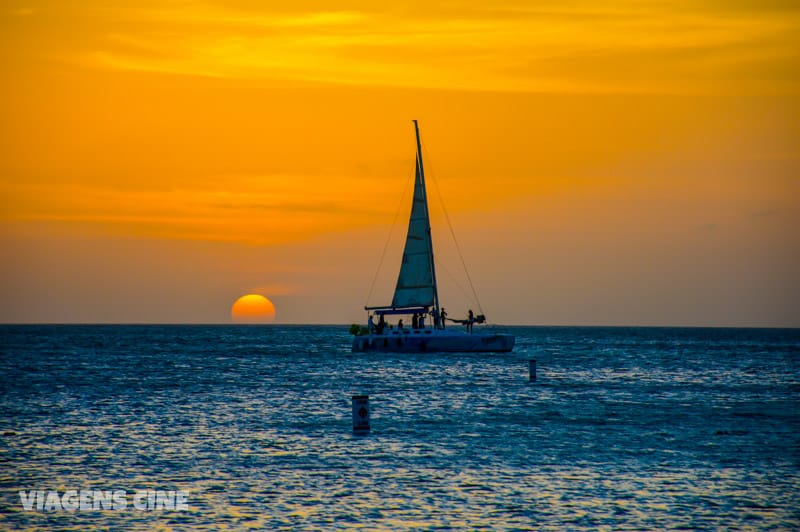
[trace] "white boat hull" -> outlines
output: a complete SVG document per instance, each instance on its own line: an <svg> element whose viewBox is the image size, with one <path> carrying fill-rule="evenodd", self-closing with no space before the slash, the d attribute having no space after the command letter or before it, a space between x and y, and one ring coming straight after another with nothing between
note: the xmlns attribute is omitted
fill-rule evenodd
<svg viewBox="0 0 800 532"><path fill-rule="evenodd" d="M410 329L399 330L395 329L387 331L382 334L371 334L353 337L352 352L367 352L371 351L384 352L507 352L513 349L515 342L515 336L508 334L502 334L487 332L480 332L468 333L456 330Z"/></svg>

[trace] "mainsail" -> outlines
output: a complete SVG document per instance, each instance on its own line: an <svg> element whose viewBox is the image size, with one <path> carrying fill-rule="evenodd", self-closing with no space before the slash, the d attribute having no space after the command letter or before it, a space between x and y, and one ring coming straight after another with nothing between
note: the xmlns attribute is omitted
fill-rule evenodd
<svg viewBox="0 0 800 532"><path fill-rule="evenodd" d="M421 307L438 307L438 300L429 214L418 124L414 120L417 144L415 182L413 200L405 246L398 278L392 303L392 308Z"/></svg>
<svg viewBox="0 0 800 532"><path fill-rule="evenodd" d="M393 314L427 312L433 309L434 315L438 315L439 308L434 259L424 169L418 124L414 119L417 147L414 192L405 245L399 274L391 306L365 307L366 310L373 310L380 314Z"/></svg>

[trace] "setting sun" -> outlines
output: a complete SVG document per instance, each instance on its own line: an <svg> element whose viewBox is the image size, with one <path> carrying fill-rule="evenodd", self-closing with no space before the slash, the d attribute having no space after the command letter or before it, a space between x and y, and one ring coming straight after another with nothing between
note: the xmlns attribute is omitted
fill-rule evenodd
<svg viewBox="0 0 800 532"><path fill-rule="evenodd" d="M256 294L249 294L238 298L231 308L231 319L237 323L269 323L274 321L276 313L274 304L264 296Z"/></svg>

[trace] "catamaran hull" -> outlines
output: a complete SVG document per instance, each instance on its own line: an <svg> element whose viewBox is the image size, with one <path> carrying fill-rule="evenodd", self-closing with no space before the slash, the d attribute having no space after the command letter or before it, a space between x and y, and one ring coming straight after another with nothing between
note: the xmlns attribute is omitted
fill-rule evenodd
<svg viewBox="0 0 800 532"><path fill-rule="evenodd" d="M467 333L430 330L415 330L405 332L393 331L387 334L377 335L373 334L354 337L352 348L352 352L368 352L372 351L381 352L507 352L513 349L515 342L515 336L507 334L477 333Z"/></svg>

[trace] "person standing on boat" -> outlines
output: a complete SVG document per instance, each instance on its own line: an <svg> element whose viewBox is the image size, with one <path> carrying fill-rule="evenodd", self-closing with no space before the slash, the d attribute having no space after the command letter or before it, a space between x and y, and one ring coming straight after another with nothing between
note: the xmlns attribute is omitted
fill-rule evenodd
<svg viewBox="0 0 800 532"><path fill-rule="evenodd" d="M378 334L383 334L384 328L385 330L386 324L384 314L380 314L379 320L378 322L377 329Z"/></svg>
<svg viewBox="0 0 800 532"><path fill-rule="evenodd" d="M440 319L441 329L445 329L445 322L447 315L446 311L444 307L442 307L440 315Z"/></svg>
<svg viewBox="0 0 800 532"><path fill-rule="evenodd" d="M467 332L472 333L473 327L475 320L474 314L471 308L468 312L468 317L466 326L467 328Z"/></svg>
<svg viewBox="0 0 800 532"><path fill-rule="evenodd" d="M415 312L412 316L412 329L417 329L418 327L418 316Z"/></svg>
<svg viewBox="0 0 800 532"><path fill-rule="evenodd" d="M376 326L373 319L373 315L371 314L370 313L368 320L368 330L370 334L374 333L376 329Z"/></svg>
<svg viewBox="0 0 800 532"><path fill-rule="evenodd" d="M403 321L401 318L398 322L398 329L403 329Z"/></svg>
<svg viewBox="0 0 800 532"><path fill-rule="evenodd" d="M420 313L418 317L418 328L420 329L424 329L425 325L424 326L425 318L425 313Z"/></svg>

